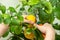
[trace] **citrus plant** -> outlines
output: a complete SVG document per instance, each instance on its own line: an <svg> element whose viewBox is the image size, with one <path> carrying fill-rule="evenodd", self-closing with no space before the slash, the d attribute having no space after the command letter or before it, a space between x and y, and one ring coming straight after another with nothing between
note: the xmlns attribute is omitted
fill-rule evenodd
<svg viewBox="0 0 60 40"><path fill-rule="evenodd" d="M21 39L28 40L44 40L45 34L42 33L36 28L31 24L27 23L23 23L24 19L22 15L25 14L27 15L26 19L29 20L34 21L32 22L36 23L41 26L45 23L46 23L46 22L51 24L52 25L54 29L59 30L60 30L60 25L57 24L59 23L53 24L53 23L56 17L59 21L60 19L60 11L59 13L60 9L60 0L20 0L18 1L22 3L22 7L18 10L18 12L15 10L21 6L19 5L18 4L16 8L12 7L9 7L7 10L6 7L4 5L0 5L0 12L1 10L0 17L0 24L3 23L7 25L8 25L9 29L3 36L4 37L5 37L10 33L8 32L12 33L13 37L12 35L11 38L8 39L15 40L23 40ZM55 40L60 40L60 37L59 39L60 35L55 34L57 35L56 36Z"/></svg>

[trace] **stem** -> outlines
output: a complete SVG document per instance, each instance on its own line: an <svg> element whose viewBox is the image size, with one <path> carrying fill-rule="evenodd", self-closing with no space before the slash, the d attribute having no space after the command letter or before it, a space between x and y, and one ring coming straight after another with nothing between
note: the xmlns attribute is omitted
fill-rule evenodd
<svg viewBox="0 0 60 40"><path fill-rule="evenodd" d="M11 40L9 39L13 37L11 36L6 40Z"/></svg>

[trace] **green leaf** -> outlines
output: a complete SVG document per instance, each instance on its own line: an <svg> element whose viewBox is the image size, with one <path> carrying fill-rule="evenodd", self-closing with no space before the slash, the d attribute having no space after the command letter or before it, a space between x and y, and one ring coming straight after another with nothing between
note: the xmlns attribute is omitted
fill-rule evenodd
<svg viewBox="0 0 60 40"><path fill-rule="evenodd" d="M28 0L28 5L33 5L38 4L40 0Z"/></svg>
<svg viewBox="0 0 60 40"><path fill-rule="evenodd" d="M53 27L58 30L60 30L60 24L59 26L57 22L56 24L53 24Z"/></svg>
<svg viewBox="0 0 60 40"><path fill-rule="evenodd" d="M2 7L0 4L0 9L2 12L3 13L7 12L6 11L6 7L2 5Z"/></svg>
<svg viewBox="0 0 60 40"><path fill-rule="evenodd" d="M59 1L60 3L60 0L58 0Z"/></svg>
<svg viewBox="0 0 60 40"><path fill-rule="evenodd" d="M9 14L2 14L4 24L5 23L6 24L10 24L11 20L11 18Z"/></svg>
<svg viewBox="0 0 60 40"><path fill-rule="evenodd" d="M41 32L37 29L34 31L33 31L35 35L35 40L43 40L44 39Z"/></svg>
<svg viewBox="0 0 60 40"><path fill-rule="evenodd" d="M4 20L5 25L6 24L10 24L11 23L11 19L9 18L5 19Z"/></svg>
<svg viewBox="0 0 60 40"><path fill-rule="evenodd" d="M19 9L21 10L19 11L24 11L26 9L23 7Z"/></svg>
<svg viewBox="0 0 60 40"><path fill-rule="evenodd" d="M22 5L26 5L27 4L27 0L18 0L24 4Z"/></svg>
<svg viewBox="0 0 60 40"><path fill-rule="evenodd" d="M14 33L15 29L15 25L11 25L10 23L9 27L10 25L10 32Z"/></svg>
<svg viewBox="0 0 60 40"><path fill-rule="evenodd" d="M16 10L19 6L20 8L20 4L19 3L16 7Z"/></svg>
<svg viewBox="0 0 60 40"><path fill-rule="evenodd" d="M55 40L60 40L60 35L55 34L57 35L55 35Z"/></svg>
<svg viewBox="0 0 60 40"><path fill-rule="evenodd" d="M22 26L15 26L15 30L14 33L18 35L22 32Z"/></svg>
<svg viewBox="0 0 60 40"><path fill-rule="evenodd" d="M25 38L24 34L22 33L18 35L20 37L25 40L31 40L29 39Z"/></svg>
<svg viewBox="0 0 60 40"><path fill-rule="evenodd" d="M27 28L26 30L26 34L30 34L32 32L32 28Z"/></svg>
<svg viewBox="0 0 60 40"><path fill-rule="evenodd" d="M2 17L5 19L10 18L10 15L5 13L6 14L2 14Z"/></svg>
<svg viewBox="0 0 60 40"><path fill-rule="evenodd" d="M54 18L54 13L50 14L46 14L42 9L38 9L39 13L38 15L39 17L39 21L40 19L41 23L48 23L46 22L50 23L53 23L55 16Z"/></svg>
<svg viewBox="0 0 60 40"><path fill-rule="evenodd" d="M11 22L11 24L14 24L17 25L15 24L19 25L20 24L20 20L13 17L10 19L12 19Z"/></svg>
<svg viewBox="0 0 60 40"><path fill-rule="evenodd" d="M22 26L20 25L16 25L10 24L10 32L12 32L14 34L19 35L22 31Z"/></svg>
<svg viewBox="0 0 60 40"><path fill-rule="evenodd" d="M25 37L23 33L20 33L18 36L24 39Z"/></svg>
<svg viewBox="0 0 60 40"><path fill-rule="evenodd" d="M16 36L13 36L11 40L21 40L21 38Z"/></svg>
<svg viewBox="0 0 60 40"><path fill-rule="evenodd" d="M35 6L31 7L27 10L31 13L28 14L33 14L33 15L37 13L37 11L35 7Z"/></svg>
<svg viewBox="0 0 60 40"><path fill-rule="evenodd" d="M17 15L17 17L20 21L21 22L25 21L24 20L23 16L19 15Z"/></svg>
<svg viewBox="0 0 60 40"><path fill-rule="evenodd" d="M9 33L9 31L8 31L1 37L7 37Z"/></svg>
<svg viewBox="0 0 60 40"><path fill-rule="evenodd" d="M10 15L8 14L2 14L2 17L0 18L2 18L4 23L7 24L9 24L11 21Z"/></svg>
<svg viewBox="0 0 60 40"><path fill-rule="evenodd" d="M16 12L15 8L11 7L8 8L8 10L11 10L9 11L13 13Z"/></svg>
<svg viewBox="0 0 60 40"><path fill-rule="evenodd" d="M2 15L0 13L0 23L4 22L3 21Z"/></svg>
<svg viewBox="0 0 60 40"><path fill-rule="evenodd" d="M60 2L58 2L57 6L54 11L55 11L55 14L56 18L60 20Z"/></svg>
<svg viewBox="0 0 60 40"><path fill-rule="evenodd" d="M52 6L56 6L58 0L50 0L50 1L52 5Z"/></svg>
<svg viewBox="0 0 60 40"><path fill-rule="evenodd" d="M44 0L40 2L43 2L41 3L43 7L41 8L44 8L45 12L49 14L53 13L52 12L52 4L49 2L45 0L44 2Z"/></svg>

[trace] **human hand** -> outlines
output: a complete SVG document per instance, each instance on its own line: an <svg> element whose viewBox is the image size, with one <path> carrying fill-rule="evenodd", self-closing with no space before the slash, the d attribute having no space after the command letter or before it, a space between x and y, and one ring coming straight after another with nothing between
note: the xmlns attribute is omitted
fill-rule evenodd
<svg viewBox="0 0 60 40"><path fill-rule="evenodd" d="M26 19L27 15L22 15L24 19L23 23L24 22L28 23L33 24L35 23L30 20L28 20Z"/></svg>
<svg viewBox="0 0 60 40"><path fill-rule="evenodd" d="M54 29L51 24L47 23L41 25L43 26L41 26L35 23L34 26L40 30L41 32L46 33L47 30L51 30L55 32Z"/></svg>
<svg viewBox="0 0 60 40"><path fill-rule="evenodd" d="M45 30L46 34L45 32L46 36L44 40L55 40L55 31L51 24L46 23L42 26L44 26L46 31Z"/></svg>
<svg viewBox="0 0 60 40"><path fill-rule="evenodd" d="M45 36L44 40L55 40L55 33L54 29L51 24L47 23L43 24L44 25L40 26L37 24L29 20L25 19L26 15L24 18L24 22L26 22L32 24L37 28L43 33L45 34Z"/></svg>
<svg viewBox="0 0 60 40"><path fill-rule="evenodd" d="M0 37L7 31L9 27L7 27L9 26L4 24L4 23L1 23L0 26Z"/></svg>
<svg viewBox="0 0 60 40"><path fill-rule="evenodd" d="M33 25L37 27L35 28L38 28L41 32L45 34L45 36L44 40L55 40L55 33L54 29L51 24L47 23L43 24L42 26L40 26L36 24Z"/></svg>

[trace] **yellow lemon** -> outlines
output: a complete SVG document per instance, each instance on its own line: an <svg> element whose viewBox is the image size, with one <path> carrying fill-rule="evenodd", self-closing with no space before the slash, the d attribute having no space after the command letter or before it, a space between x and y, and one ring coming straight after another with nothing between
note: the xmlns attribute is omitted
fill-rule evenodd
<svg viewBox="0 0 60 40"><path fill-rule="evenodd" d="M29 15L25 18L28 20L32 20L30 21L36 22L36 19L34 15Z"/></svg>
<svg viewBox="0 0 60 40"><path fill-rule="evenodd" d="M29 34L25 33L28 31L24 30L24 36L28 39L33 39L34 38L34 34L32 32Z"/></svg>

